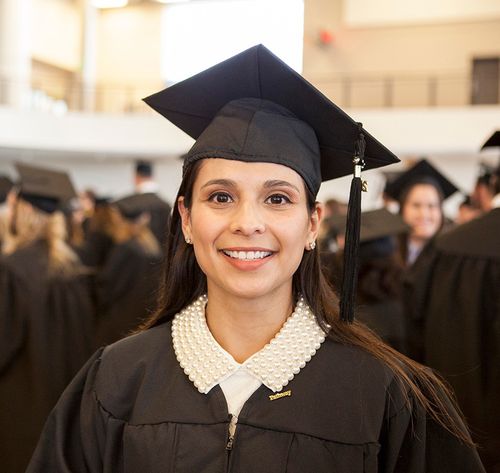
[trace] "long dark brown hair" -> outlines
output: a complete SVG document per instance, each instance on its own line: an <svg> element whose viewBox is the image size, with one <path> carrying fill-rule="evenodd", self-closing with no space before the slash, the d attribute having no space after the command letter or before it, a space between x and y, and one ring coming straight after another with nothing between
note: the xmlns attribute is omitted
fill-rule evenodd
<svg viewBox="0 0 500 473"><path fill-rule="evenodd" d="M451 416L441 393L447 393L453 399L448 387L429 369L406 357L384 343L380 338L361 323L356 321L351 324L341 321L339 317L339 299L322 272L318 249L311 251L305 251L299 266L293 277L293 291L296 299L301 294L315 315L319 324L331 339L338 343L355 346L371 354L387 366L394 374L407 398L408 406L411 398L415 398L423 407L431 417L447 430L465 443L472 445L468 432ZM157 310L139 329L144 330L173 319L176 314L207 291L206 278L196 260L192 246L185 242L182 230L181 217L175 204L168 235L163 277L162 277ZM186 209L191 209L194 183L198 174L201 159L190 165L185 171L176 200L182 195ZM308 209L311 214L315 208L315 197L307 190Z"/></svg>

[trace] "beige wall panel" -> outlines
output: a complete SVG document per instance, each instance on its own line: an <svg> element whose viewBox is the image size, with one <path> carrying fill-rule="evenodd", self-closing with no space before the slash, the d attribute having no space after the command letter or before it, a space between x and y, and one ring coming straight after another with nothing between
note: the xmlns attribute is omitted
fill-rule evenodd
<svg viewBox="0 0 500 473"><path fill-rule="evenodd" d="M341 97L339 105L344 106L374 107L389 104L396 106L455 106L469 104L469 85L473 57L500 57L500 19L494 17L483 21L400 26L352 28L343 23L343 2L339 0L305 0L304 76L330 97ZM323 28L333 33L333 43L321 46L318 35ZM392 80L392 96L388 98L387 91L380 91L379 81ZM436 80L434 90L429 90L428 82ZM351 90L351 99L346 99L345 90ZM334 93L340 80L343 85Z"/></svg>
<svg viewBox="0 0 500 473"><path fill-rule="evenodd" d="M425 79L417 78L415 79L405 79L395 82L390 85L393 93L389 106L406 107L418 106L429 101L429 97L432 93L431 88L432 87Z"/></svg>
<svg viewBox="0 0 500 473"><path fill-rule="evenodd" d="M102 10L98 18L97 41L98 48L97 55L97 82L107 84L110 88L114 85L137 87L153 92L161 82L160 73L161 51L161 6L145 5L118 9Z"/></svg>
<svg viewBox="0 0 500 473"><path fill-rule="evenodd" d="M389 24L443 22L477 19L489 19L495 16L500 18L500 2L496 0L422 0L412 2L397 0L353 0L345 0L344 18L346 23L352 26L361 25L385 25Z"/></svg>
<svg viewBox="0 0 500 473"><path fill-rule="evenodd" d="M469 70L472 57L479 56L500 55L500 19L492 19L488 21L464 23L450 23L377 28L349 28L342 23L342 8L340 0L305 0L305 28L304 73L312 79L324 79L333 74L344 73L378 73L391 72L395 73L414 72L465 72ZM334 42L327 47L320 47L317 40L320 28L329 29L334 35Z"/></svg>
<svg viewBox="0 0 500 473"><path fill-rule="evenodd" d="M81 45L81 25L80 12L76 2L70 2L63 0L33 0L31 51L33 58L71 71L76 71L80 68Z"/></svg>

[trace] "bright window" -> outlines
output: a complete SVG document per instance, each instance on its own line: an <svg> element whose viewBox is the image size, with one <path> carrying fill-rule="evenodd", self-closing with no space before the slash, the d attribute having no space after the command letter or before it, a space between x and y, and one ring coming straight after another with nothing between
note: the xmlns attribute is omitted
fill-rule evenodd
<svg viewBox="0 0 500 473"><path fill-rule="evenodd" d="M302 0L207 0L194 2L168 5L163 11L162 64L162 76L167 84L178 82L256 44L262 43L298 72L302 72L304 5Z"/></svg>

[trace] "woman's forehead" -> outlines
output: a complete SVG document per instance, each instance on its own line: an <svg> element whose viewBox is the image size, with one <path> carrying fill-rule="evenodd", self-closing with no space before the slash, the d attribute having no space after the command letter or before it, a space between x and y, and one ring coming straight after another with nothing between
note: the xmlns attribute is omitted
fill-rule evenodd
<svg viewBox="0 0 500 473"><path fill-rule="evenodd" d="M225 179L230 180L239 185L265 183L271 181L285 181L295 186L305 193L304 182L300 175L292 169L284 165L274 163L262 162L247 162L235 160L219 158L207 158L202 160L197 177L197 184L203 186L207 181Z"/></svg>

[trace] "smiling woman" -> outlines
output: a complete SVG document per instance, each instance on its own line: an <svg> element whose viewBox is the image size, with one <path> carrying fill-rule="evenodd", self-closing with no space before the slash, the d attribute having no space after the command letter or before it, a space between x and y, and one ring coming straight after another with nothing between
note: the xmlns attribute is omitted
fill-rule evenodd
<svg viewBox="0 0 500 473"><path fill-rule="evenodd" d="M147 99L148 103L197 140L185 159L183 176L169 230L164 275L157 310L137 334L98 351L69 386L48 421L28 471L144 472L332 472L468 473L484 471L466 429L442 383L430 371L388 347L365 327L340 314L337 296L324 280L315 243L323 210L315 201L321 181L348 174L353 166L356 172L352 195L359 189L361 163L373 168L396 160L393 154L264 47L258 46Z"/></svg>

